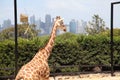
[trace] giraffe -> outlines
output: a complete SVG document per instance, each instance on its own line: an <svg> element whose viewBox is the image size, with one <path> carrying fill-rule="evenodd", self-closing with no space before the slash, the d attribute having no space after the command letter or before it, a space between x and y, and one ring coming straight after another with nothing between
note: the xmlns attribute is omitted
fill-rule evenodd
<svg viewBox="0 0 120 80"><path fill-rule="evenodd" d="M16 80L49 80L49 78L50 70L48 64L48 59L52 50L53 46L54 46L54 42L56 35L57 28L58 29L62 29L60 30L66 31L66 28L63 22L63 19L59 16L57 16L54 22L54 23L50 37L48 42L44 48L38 50L38 51L33 58L33 59L26 64L22 66L17 75L15 79Z"/></svg>

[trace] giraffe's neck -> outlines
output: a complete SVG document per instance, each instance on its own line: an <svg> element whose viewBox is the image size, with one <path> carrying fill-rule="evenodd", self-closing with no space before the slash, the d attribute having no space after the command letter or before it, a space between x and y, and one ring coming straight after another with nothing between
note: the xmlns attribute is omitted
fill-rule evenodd
<svg viewBox="0 0 120 80"><path fill-rule="evenodd" d="M55 23L54 26L53 26L51 34L49 40L47 44L43 49L39 50L37 54L34 56L33 60L34 60L38 59L39 61L40 57L45 59L46 61L49 57L51 52L54 45L54 43L56 35L56 31L57 29Z"/></svg>
<svg viewBox="0 0 120 80"><path fill-rule="evenodd" d="M54 45L55 38L56 36L56 32L57 28L55 24L54 24L50 37L48 42L44 49L47 51L48 55L50 55L50 51L51 52Z"/></svg>

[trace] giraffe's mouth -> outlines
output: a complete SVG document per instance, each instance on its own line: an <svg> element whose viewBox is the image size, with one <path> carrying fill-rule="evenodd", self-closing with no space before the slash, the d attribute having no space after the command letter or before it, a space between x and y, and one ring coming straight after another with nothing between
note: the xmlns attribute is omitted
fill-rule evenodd
<svg viewBox="0 0 120 80"><path fill-rule="evenodd" d="M65 32L66 32L66 29L62 30Z"/></svg>
<svg viewBox="0 0 120 80"><path fill-rule="evenodd" d="M66 32L66 27L67 26L63 25L63 31Z"/></svg>

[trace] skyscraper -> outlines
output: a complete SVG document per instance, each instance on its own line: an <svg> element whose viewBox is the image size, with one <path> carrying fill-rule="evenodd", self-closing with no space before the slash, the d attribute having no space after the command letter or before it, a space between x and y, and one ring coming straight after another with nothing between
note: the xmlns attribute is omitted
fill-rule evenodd
<svg viewBox="0 0 120 80"><path fill-rule="evenodd" d="M77 24L75 20L73 19L72 19L69 24L70 28L70 32L75 33L76 33Z"/></svg>
<svg viewBox="0 0 120 80"><path fill-rule="evenodd" d="M32 15L30 18L30 24L35 24L35 15Z"/></svg>
<svg viewBox="0 0 120 80"><path fill-rule="evenodd" d="M41 33L41 19L39 17L38 21L37 19L35 25L36 27L35 28L38 32L38 37Z"/></svg>
<svg viewBox="0 0 120 80"><path fill-rule="evenodd" d="M86 26L86 22L82 20L78 21L77 22L77 26L76 33L81 34L86 34L85 28Z"/></svg>
<svg viewBox="0 0 120 80"><path fill-rule="evenodd" d="M11 20L9 19L5 20L4 20L2 25L3 29L10 27L12 24L11 25Z"/></svg>
<svg viewBox="0 0 120 80"><path fill-rule="evenodd" d="M45 23L41 21L40 24L40 30L41 30L40 34L43 35L45 34Z"/></svg>
<svg viewBox="0 0 120 80"><path fill-rule="evenodd" d="M66 25L66 29L67 31L65 32L70 32L70 26L66 24L65 27Z"/></svg>
<svg viewBox="0 0 120 80"><path fill-rule="evenodd" d="M51 19L51 15L47 14L46 13L45 20L45 30L46 32L44 33L49 34L50 33L52 28Z"/></svg>
<svg viewBox="0 0 120 80"><path fill-rule="evenodd" d="M35 23L36 25L36 29L39 30L40 30L40 28L41 20L39 19L35 21L37 22Z"/></svg>

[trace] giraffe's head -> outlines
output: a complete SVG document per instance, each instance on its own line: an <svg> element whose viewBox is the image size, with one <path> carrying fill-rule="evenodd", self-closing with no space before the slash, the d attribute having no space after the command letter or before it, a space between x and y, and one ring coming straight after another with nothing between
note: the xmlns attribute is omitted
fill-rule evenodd
<svg viewBox="0 0 120 80"><path fill-rule="evenodd" d="M57 16L55 22L55 26L56 24L57 29L62 29L60 30L66 31L66 26L64 24L63 19L59 16Z"/></svg>

